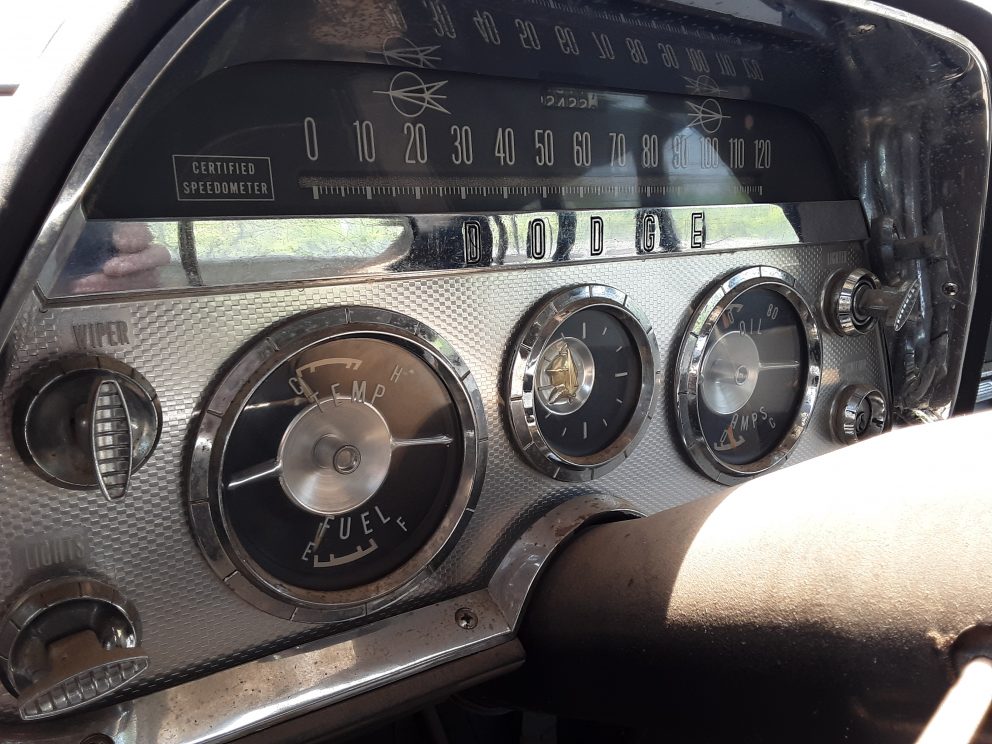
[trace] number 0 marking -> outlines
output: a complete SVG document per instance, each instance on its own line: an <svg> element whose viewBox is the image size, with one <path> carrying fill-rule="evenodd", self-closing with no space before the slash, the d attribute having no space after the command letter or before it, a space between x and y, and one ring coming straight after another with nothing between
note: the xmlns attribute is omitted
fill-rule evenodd
<svg viewBox="0 0 992 744"><path fill-rule="evenodd" d="M319 153L316 132L316 121L311 117L305 117L304 122L306 153L309 160L314 161L318 160Z"/></svg>

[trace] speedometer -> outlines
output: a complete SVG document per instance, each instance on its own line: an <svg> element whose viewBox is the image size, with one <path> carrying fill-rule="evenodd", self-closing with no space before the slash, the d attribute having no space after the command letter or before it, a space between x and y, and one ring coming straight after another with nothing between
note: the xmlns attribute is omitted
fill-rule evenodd
<svg viewBox="0 0 992 744"><path fill-rule="evenodd" d="M717 481L728 483L766 471L782 462L789 455L809 421L819 386L821 355L819 334L810 309L790 275L770 267L755 267L735 274L709 293L697 308L687 330L677 364L676 411L683 442L699 469Z"/></svg>
<svg viewBox="0 0 992 744"><path fill-rule="evenodd" d="M685 76L686 94L641 92L413 68L372 65L271 62L234 67L206 77L174 100L126 146L110 180L100 184L90 208L91 217L216 216L219 204L228 215L489 213L531 210L566 210L831 200L842 197L815 129L802 116L784 109L723 97L727 91L706 75ZM191 117L190 112L211 110L210 118Z"/></svg>

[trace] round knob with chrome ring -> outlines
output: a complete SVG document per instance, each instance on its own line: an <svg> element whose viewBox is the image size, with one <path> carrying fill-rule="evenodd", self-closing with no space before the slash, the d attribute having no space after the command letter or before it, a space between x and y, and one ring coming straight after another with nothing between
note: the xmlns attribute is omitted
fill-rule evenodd
<svg viewBox="0 0 992 744"><path fill-rule="evenodd" d="M865 385L858 384L849 386L840 391L834 400L832 414L832 426L835 439L844 444L852 444L872 437L882 433L888 429L889 423L888 407L884 396L878 389Z"/></svg>
<svg viewBox="0 0 992 744"><path fill-rule="evenodd" d="M867 333L879 320L894 331L899 331L911 317L919 299L920 280L906 281L896 286L883 286L881 280L867 269L859 268L848 273L840 272L829 285L824 304L824 314L830 326L839 334L850 336Z"/></svg>
<svg viewBox="0 0 992 744"><path fill-rule="evenodd" d="M110 358L87 356L63 358L43 369L29 380L15 404L14 439L23 459L42 477L64 488L77 489L99 489L108 500L122 499L128 491L132 474L145 463L152 453L161 431L162 415L156 394L146 379L131 367Z"/></svg>
<svg viewBox="0 0 992 744"><path fill-rule="evenodd" d="M140 624L135 608L110 585L96 579L67 577L42 582L14 602L0 626L0 655L3 682L17 699L20 716L25 720L48 718L79 709L105 697L130 683L147 669L150 660L140 646Z"/></svg>

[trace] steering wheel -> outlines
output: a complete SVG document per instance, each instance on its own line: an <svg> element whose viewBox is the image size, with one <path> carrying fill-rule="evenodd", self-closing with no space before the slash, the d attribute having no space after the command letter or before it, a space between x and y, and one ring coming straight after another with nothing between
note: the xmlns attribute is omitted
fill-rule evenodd
<svg viewBox="0 0 992 744"><path fill-rule="evenodd" d="M522 671L499 682L496 693L521 705L535 705L568 717L655 728L674 740L909 741L929 719L962 669L966 670L920 741L967 742L981 723L992 695L992 632L984 625L992 610L992 494L986 473L992 413L902 430L769 475L714 496L645 518L588 527L558 554L534 592L521 633L528 659Z"/></svg>

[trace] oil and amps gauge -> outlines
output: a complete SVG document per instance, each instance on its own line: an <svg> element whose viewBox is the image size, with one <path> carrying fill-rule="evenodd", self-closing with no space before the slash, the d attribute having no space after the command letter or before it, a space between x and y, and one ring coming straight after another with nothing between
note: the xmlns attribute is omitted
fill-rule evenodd
<svg viewBox="0 0 992 744"><path fill-rule="evenodd" d="M219 383L200 422L190 472L190 512L196 538L216 573L244 599L273 614L309 623L364 615L372 602L389 602L443 557L471 515L484 472L487 449L485 420L479 392L469 371L453 348L432 330L405 315L366 307L334 308L290 322L248 349Z"/></svg>
<svg viewBox="0 0 992 744"><path fill-rule="evenodd" d="M510 431L524 459L538 471L562 481L590 480L614 469L628 457L647 429L659 388L658 348L650 323L623 292L604 285L587 285L561 291L542 302L523 325L506 366L505 399Z"/></svg>
<svg viewBox="0 0 992 744"><path fill-rule="evenodd" d="M734 274L707 293L691 316L678 357L674 393L677 423L682 440L697 468L717 482L731 484L778 466L790 453L809 422L817 396L821 373L821 341L813 313L798 289L796 278L775 268L760 265Z"/></svg>

